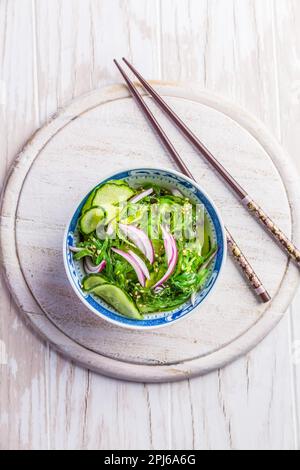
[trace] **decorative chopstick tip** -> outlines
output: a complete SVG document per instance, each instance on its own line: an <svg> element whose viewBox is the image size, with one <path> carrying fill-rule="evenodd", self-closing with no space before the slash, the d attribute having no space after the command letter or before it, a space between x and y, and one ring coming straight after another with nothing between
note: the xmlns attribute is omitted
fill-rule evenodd
<svg viewBox="0 0 300 470"><path fill-rule="evenodd" d="M271 301L272 300L271 297L267 291L263 292L261 295L260 293L260 297L263 303L267 303Z"/></svg>
<svg viewBox="0 0 300 470"><path fill-rule="evenodd" d="M256 289L255 290L256 294L259 296L263 303L267 303L271 301L272 300L271 297L263 285L262 285Z"/></svg>

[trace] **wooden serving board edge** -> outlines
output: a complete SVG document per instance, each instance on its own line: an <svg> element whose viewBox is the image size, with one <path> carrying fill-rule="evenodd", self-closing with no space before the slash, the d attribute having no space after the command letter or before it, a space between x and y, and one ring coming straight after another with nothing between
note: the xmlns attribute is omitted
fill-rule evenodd
<svg viewBox="0 0 300 470"><path fill-rule="evenodd" d="M60 353L83 366L102 374L119 379L140 382L167 382L176 381L207 373L223 366L245 354L259 343L280 321L293 298L299 283L299 273L297 268L287 261L286 273L278 292L266 314L247 332L232 343L211 355L174 365L139 365L122 362L99 355L81 346L61 332L48 318L40 308L30 292L19 266L15 240L15 217L24 180L34 160L40 151L57 132L80 114L82 107L86 110L106 102L130 96L123 85L115 85L91 92L75 100L50 119L48 123L34 134L14 161L7 178L1 199L0 254L4 278L18 308L22 311L27 322L44 340L49 342ZM290 205L293 227L293 239L297 244L300 240L300 223L297 219L296 215L300 208L300 196L296 178L297 172L281 147L260 122L244 111L214 95L199 90L190 85L155 82L156 86L169 95L201 102L207 106L211 106L235 120L249 132L261 144L272 160L284 183Z"/></svg>

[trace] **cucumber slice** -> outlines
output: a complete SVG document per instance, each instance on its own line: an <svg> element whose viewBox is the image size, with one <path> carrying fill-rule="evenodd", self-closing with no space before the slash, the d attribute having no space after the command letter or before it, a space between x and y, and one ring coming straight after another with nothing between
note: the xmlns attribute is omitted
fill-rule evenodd
<svg viewBox="0 0 300 470"><path fill-rule="evenodd" d="M100 187L96 192L95 196L93 200L93 206L114 205L126 201L134 195L134 191L127 185L125 183L121 184L117 184L112 182L113 183L107 183Z"/></svg>
<svg viewBox="0 0 300 470"><path fill-rule="evenodd" d="M95 231L99 223L105 218L106 214L103 208L99 207L93 207L90 209L85 213L84 213L79 222L80 229L82 233L88 235Z"/></svg>
<svg viewBox="0 0 300 470"><path fill-rule="evenodd" d="M82 214L83 214L89 210L92 206L93 200L95 196L95 194L98 188L96 188L96 189L92 191L87 200L85 204L82 209Z"/></svg>
<svg viewBox="0 0 300 470"><path fill-rule="evenodd" d="M111 204L102 204L102 206L105 210L106 214L106 218L105 222L106 224L117 217L119 213L119 209L118 207Z"/></svg>
<svg viewBox="0 0 300 470"><path fill-rule="evenodd" d="M120 313L126 317L139 320L143 319L143 316L141 315L133 302L125 292L118 287L114 285L110 284L106 284L95 287L92 291L93 293L101 298L116 309Z"/></svg>
<svg viewBox="0 0 300 470"><path fill-rule="evenodd" d="M107 283L107 281L102 275L98 274L93 274L85 276L82 282L83 289L86 291L90 291L96 287Z"/></svg>
<svg viewBox="0 0 300 470"><path fill-rule="evenodd" d="M112 180L110 181L109 181L105 184L112 184L116 185L121 186L123 185L128 186L127 182L124 180Z"/></svg>
<svg viewBox="0 0 300 470"><path fill-rule="evenodd" d="M204 219L204 240L202 250L202 256L206 256L210 251L212 247L212 240L211 242L212 235L211 231L212 231L211 225L208 218L207 214L205 214Z"/></svg>

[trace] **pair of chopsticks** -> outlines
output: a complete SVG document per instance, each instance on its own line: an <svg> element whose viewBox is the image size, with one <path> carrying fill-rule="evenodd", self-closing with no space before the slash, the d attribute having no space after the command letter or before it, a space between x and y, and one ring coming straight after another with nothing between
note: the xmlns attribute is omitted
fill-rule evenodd
<svg viewBox="0 0 300 470"><path fill-rule="evenodd" d="M124 61L141 83L144 88L168 117L199 152L213 167L235 193L244 206L248 209L249 213L258 220L281 247L297 264L300 268L300 252L288 238L275 224L223 166L204 145L156 91L124 57ZM181 157L147 105L143 97L118 62L114 60L115 65L117 66L125 81L132 95L140 106L143 113L155 131L182 173L194 180L195 179L185 164ZM264 303L269 302L271 298L267 291L230 233L226 227L228 247L235 261L241 269L255 293Z"/></svg>

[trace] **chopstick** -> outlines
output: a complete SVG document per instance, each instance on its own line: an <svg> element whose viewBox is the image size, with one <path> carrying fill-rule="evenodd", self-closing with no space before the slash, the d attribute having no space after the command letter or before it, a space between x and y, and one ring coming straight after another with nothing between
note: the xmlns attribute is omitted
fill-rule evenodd
<svg viewBox="0 0 300 470"><path fill-rule="evenodd" d="M123 60L133 73L139 80L143 86L170 119L208 162L210 163L217 172L225 181L235 193L243 204L247 209L275 240L294 262L300 267L300 251L294 244L280 229L247 192L241 186L199 139L187 126L165 101L129 62L124 57Z"/></svg>
<svg viewBox="0 0 300 470"><path fill-rule="evenodd" d="M195 181L195 179L187 167L172 143L164 131L147 105L144 99L128 76L116 60L114 62L125 80L132 95L140 106L143 113L152 127L156 132L167 150L183 174L189 177ZM264 303L269 302L271 298L252 267L226 227L226 231L228 247L235 261L241 269L255 293Z"/></svg>

